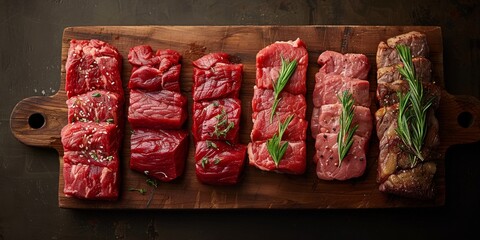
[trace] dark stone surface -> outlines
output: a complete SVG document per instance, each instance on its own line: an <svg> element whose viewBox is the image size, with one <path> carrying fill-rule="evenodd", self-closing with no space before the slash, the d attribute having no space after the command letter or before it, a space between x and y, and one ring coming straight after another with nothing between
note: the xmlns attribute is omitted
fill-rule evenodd
<svg viewBox="0 0 480 240"><path fill-rule="evenodd" d="M480 208L480 163L478 155L479 143L452 147L446 156L447 182L447 201L445 207L426 209L307 210L269 211L265 210L189 211L100 211L59 209L57 204L58 172L58 155L54 150L29 147L18 142L12 135L9 126L9 115L15 104L24 98L37 95L52 95L58 90L60 79L60 48L63 29L68 26L89 25L294 25L317 24L339 25L343 24L366 25L438 25L442 27L444 40L444 65L446 88L450 93L472 95L480 99L480 4L477 0L423 1L367 1L361 0L339 1L335 0L313 1L147 1L16 1L0 0L0 81L3 85L0 89L0 224L0 239L163 239L314 239L347 238L424 239L462 237L479 232L474 221Z"/></svg>

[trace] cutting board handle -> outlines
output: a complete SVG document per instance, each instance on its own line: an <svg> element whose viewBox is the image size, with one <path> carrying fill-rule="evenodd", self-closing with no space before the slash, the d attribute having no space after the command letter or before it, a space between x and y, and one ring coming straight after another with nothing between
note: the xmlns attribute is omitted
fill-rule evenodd
<svg viewBox="0 0 480 240"><path fill-rule="evenodd" d="M46 147L53 148L62 153L62 147L59 129L62 129L67 123L66 95L64 91L61 91L52 96L35 96L24 99L17 104L12 111L10 118L10 127L13 134L19 141L29 146Z"/></svg>
<svg viewBox="0 0 480 240"><path fill-rule="evenodd" d="M443 90L440 104L445 106L437 111L438 118L443 120L440 124L440 134L441 138L440 141L448 143L447 146L470 143L480 141L480 100L472 96L458 95L453 95L449 94ZM444 111L440 110L444 108Z"/></svg>

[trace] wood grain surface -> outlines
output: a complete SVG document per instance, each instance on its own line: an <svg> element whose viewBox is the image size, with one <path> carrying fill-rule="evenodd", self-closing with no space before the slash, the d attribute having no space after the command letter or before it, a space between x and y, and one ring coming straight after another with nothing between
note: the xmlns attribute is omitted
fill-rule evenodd
<svg viewBox="0 0 480 240"><path fill-rule="evenodd" d="M332 50L344 53L363 53L368 57L372 66L369 76L371 96L375 97L376 81L375 54L379 42L393 36L413 30L426 33L431 52L430 57L433 67L433 76L437 83L444 87L442 31L439 27L430 26L159 26L86 26L65 28L63 36L61 54L62 63L60 91L55 96L27 98L17 104L11 115L11 130L15 137L27 145L55 148L59 153L60 169L63 165L60 130L67 122L64 85L65 81L65 63L70 39L95 39L105 40L117 47L124 58L122 77L125 90L132 69L126 59L129 49L136 45L146 44L155 49L169 48L179 51L183 56L181 79L182 92L188 97L191 112L192 61L207 53L221 51L231 54L244 65L244 76L241 91L242 108L240 142L247 144L252 127L251 116L251 102L255 80L255 55L259 50L275 41L293 40L299 37L306 43L309 54L309 65L307 73L307 120L311 119L314 76L319 67L316 61L320 53L326 50ZM380 193L375 179L378 153L378 141L374 133L371 140L366 172L361 178L341 182L318 180L311 161L315 142L308 131L307 148L307 172L300 176L294 176L265 172L246 165L240 185L224 187L203 185L196 180L193 157L194 145L190 145L184 176L171 183L160 183L155 190L146 183L146 176L128 169L130 128L127 123L121 159L121 195L119 200L114 202L80 200L63 195L63 176L60 170L58 198L59 206L63 208L148 209L273 208L277 209L292 208L383 208L444 206L445 202L445 166L444 157L439 161L435 178L438 192L437 197L431 201L408 199ZM440 153L444 154L451 145L480 141L480 102L474 97L454 96L443 90L440 107L437 113L440 125ZM45 124L39 128L32 128L27 121L33 113L40 113L45 119ZM144 188L148 191L145 195L127 190L131 188ZM376 103L372 100L372 115L376 110ZM191 116L187 127L191 128Z"/></svg>

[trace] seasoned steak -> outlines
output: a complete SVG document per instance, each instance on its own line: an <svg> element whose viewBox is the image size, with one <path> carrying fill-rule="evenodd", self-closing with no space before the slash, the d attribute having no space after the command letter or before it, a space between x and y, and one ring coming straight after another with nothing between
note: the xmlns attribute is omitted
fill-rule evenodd
<svg viewBox="0 0 480 240"><path fill-rule="evenodd" d="M340 123L339 123L342 105L340 104L328 104L318 108L314 108L312 113L311 130L312 135L315 139L318 134L323 133L338 133L340 127ZM354 116L352 121L352 125L358 125L358 129L356 131L356 135L364 137L368 139L371 137L372 131L373 126L371 113L369 108L364 107L360 106L354 106Z"/></svg>
<svg viewBox="0 0 480 240"><path fill-rule="evenodd" d="M436 170L435 160L439 157L435 150L439 143L438 122L434 113L439 104L441 92L439 87L432 81L430 60L426 59L428 55L428 46L425 34L417 32L411 32L388 39L387 43L381 42L377 52L377 86L377 98L381 107L375 114L377 134L380 141L380 148L377 171L377 179L380 191L407 197L423 199L430 199L435 196L434 177ZM412 161L412 156L398 134L398 93L405 93L409 91L408 83L399 73L397 69L402 66L401 61L395 48L399 43L410 47L416 76L422 82L424 95L432 102L432 106L427 113L427 132L421 149L424 160Z"/></svg>
<svg viewBox="0 0 480 240"><path fill-rule="evenodd" d="M370 104L369 82L365 80L368 76L370 65L366 56L362 54L354 54L350 53L344 54L332 51L325 51L318 57L318 63L322 66L316 76L316 82L313 94L313 101L314 105L311 122L311 132L316 141L315 147L316 151L313 160L316 165L316 171L318 178L325 180L345 180L362 176L366 167L366 154L368 150L368 144L372 131L372 119L370 111ZM342 113L342 106L340 98L344 91L348 91L352 98L353 102L353 116L351 126L358 126L357 130L353 134L353 143L340 164L337 138L341 127L340 120Z"/></svg>
<svg viewBox="0 0 480 240"><path fill-rule="evenodd" d="M118 124L122 127L123 119L123 96L116 93L100 90L95 90L69 98L66 102L68 109L68 122L70 123L80 121L86 122L90 121L95 122L105 122Z"/></svg>
<svg viewBox="0 0 480 240"><path fill-rule="evenodd" d="M86 199L109 200L116 200L119 195L119 161L117 153L110 155L103 151L99 150L90 150L88 151L68 151L64 152L63 161L64 193L69 196Z"/></svg>
<svg viewBox="0 0 480 240"><path fill-rule="evenodd" d="M135 129L131 136L131 151L130 168L134 170L155 178L162 181L167 182L177 178L184 172L185 159L188 152L188 133L183 130L171 130L149 129Z"/></svg>
<svg viewBox="0 0 480 240"><path fill-rule="evenodd" d="M221 99L209 101L194 102L193 109L193 117L192 132L196 141L209 140L225 140L235 144L238 138L238 134L240 127L241 103L240 99L230 98L221 98Z"/></svg>
<svg viewBox="0 0 480 240"><path fill-rule="evenodd" d="M405 80L398 70L399 67L403 67L402 62L396 65L379 68L377 71L377 83L391 83L397 80ZM432 78L431 62L426 58L422 57L412 58L416 75L422 82L431 82Z"/></svg>
<svg viewBox="0 0 480 240"><path fill-rule="evenodd" d="M77 122L68 124L62 128L61 133L62 139L61 139L63 147L65 151L77 151L100 150L104 151L107 153L112 153L118 151L121 142L119 125L106 123L82 122Z"/></svg>
<svg viewBox="0 0 480 240"><path fill-rule="evenodd" d="M231 185L236 184L239 182L244 166L246 151L246 146L238 144L232 145L233 144L228 144L224 141L199 141L196 145L195 160L196 176L199 181L206 184L217 185Z"/></svg>
<svg viewBox="0 0 480 240"><path fill-rule="evenodd" d="M388 39L386 43L382 41L379 43L377 51L376 58L377 69L385 67L393 66L401 63L397 51L395 50L395 46L401 44L408 46L411 50L412 58L421 57L428 57L429 53L429 47L428 47L426 35L419 32L413 31L408 33L402 34Z"/></svg>
<svg viewBox="0 0 480 240"><path fill-rule="evenodd" d="M132 90L130 92L130 103L128 116L128 120L133 128L151 128L174 129L179 129L184 123L187 117L187 113L186 108L187 100L181 93L164 90L153 92L145 92L138 90Z"/></svg>
<svg viewBox="0 0 480 240"><path fill-rule="evenodd" d="M366 167L366 154L368 147L368 138L357 136L359 135L354 135L353 142L348 154L343 159L341 163L339 163L339 159L337 139L338 133L321 133L316 136L315 146L316 150L314 161L317 164L316 171L318 178L325 180L345 180L362 176Z"/></svg>
<svg viewBox="0 0 480 240"><path fill-rule="evenodd" d="M94 90L105 90L117 93L123 95L123 89L120 75L122 64L122 59L116 48L103 41L97 40L76 40L71 40L65 67L66 71L66 78L65 87L68 98Z"/></svg>

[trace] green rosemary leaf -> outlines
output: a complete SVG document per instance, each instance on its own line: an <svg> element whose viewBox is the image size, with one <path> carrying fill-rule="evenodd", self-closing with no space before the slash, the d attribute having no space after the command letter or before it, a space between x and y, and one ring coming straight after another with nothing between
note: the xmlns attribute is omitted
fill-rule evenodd
<svg viewBox="0 0 480 240"><path fill-rule="evenodd" d="M139 189L135 188L129 188L129 191L137 191L141 194L143 195L148 191L142 188L137 188Z"/></svg>
<svg viewBox="0 0 480 240"><path fill-rule="evenodd" d="M410 48L404 45L397 45L396 49L403 64L403 67L399 67L398 70L408 83L409 87L409 91L405 93L399 92L397 94L399 98L399 106L397 121L398 128L397 126L396 132L410 153L413 155L412 160L412 166L416 166L417 160L423 161L424 157L422 154L422 150L427 132L427 112L433 103L433 99L427 100L424 94L422 82L416 78Z"/></svg>
<svg viewBox="0 0 480 240"><path fill-rule="evenodd" d="M290 115L290 116L286 118L284 122L279 124L279 128L278 132L274 134L274 136L266 141L267 149L275 164L277 168L280 162L286 152L288 146L288 142L281 143L282 138L285 131L286 131L287 127L293 119L294 115Z"/></svg>
<svg viewBox="0 0 480 240"><path fill-rule="evenodd" d="M274 103L270 117L270 122L272 122L279 100L280 102L279 96L281 92L284 88L295 71L297 66L297 62L298 61L294 60L290 62L287 61L281 57L281 70L280 70L278 79L274 82L273 81L274 99Z"/></svg>
<svg viewBox="0 0 480 240"><path fill-rule="evenodd" d="M354 115L354 108L353 104L354 102L352 94L346 90L338 97L342 106L342 110L339 121L340 123L340 127L339 132L337 136L337 142L338 148L339 162L338 167L340 167L343 160L348 153L350 148L353 144L353 137L355 132L358 128L358 125L352 126L353 119Z"/></svg>

